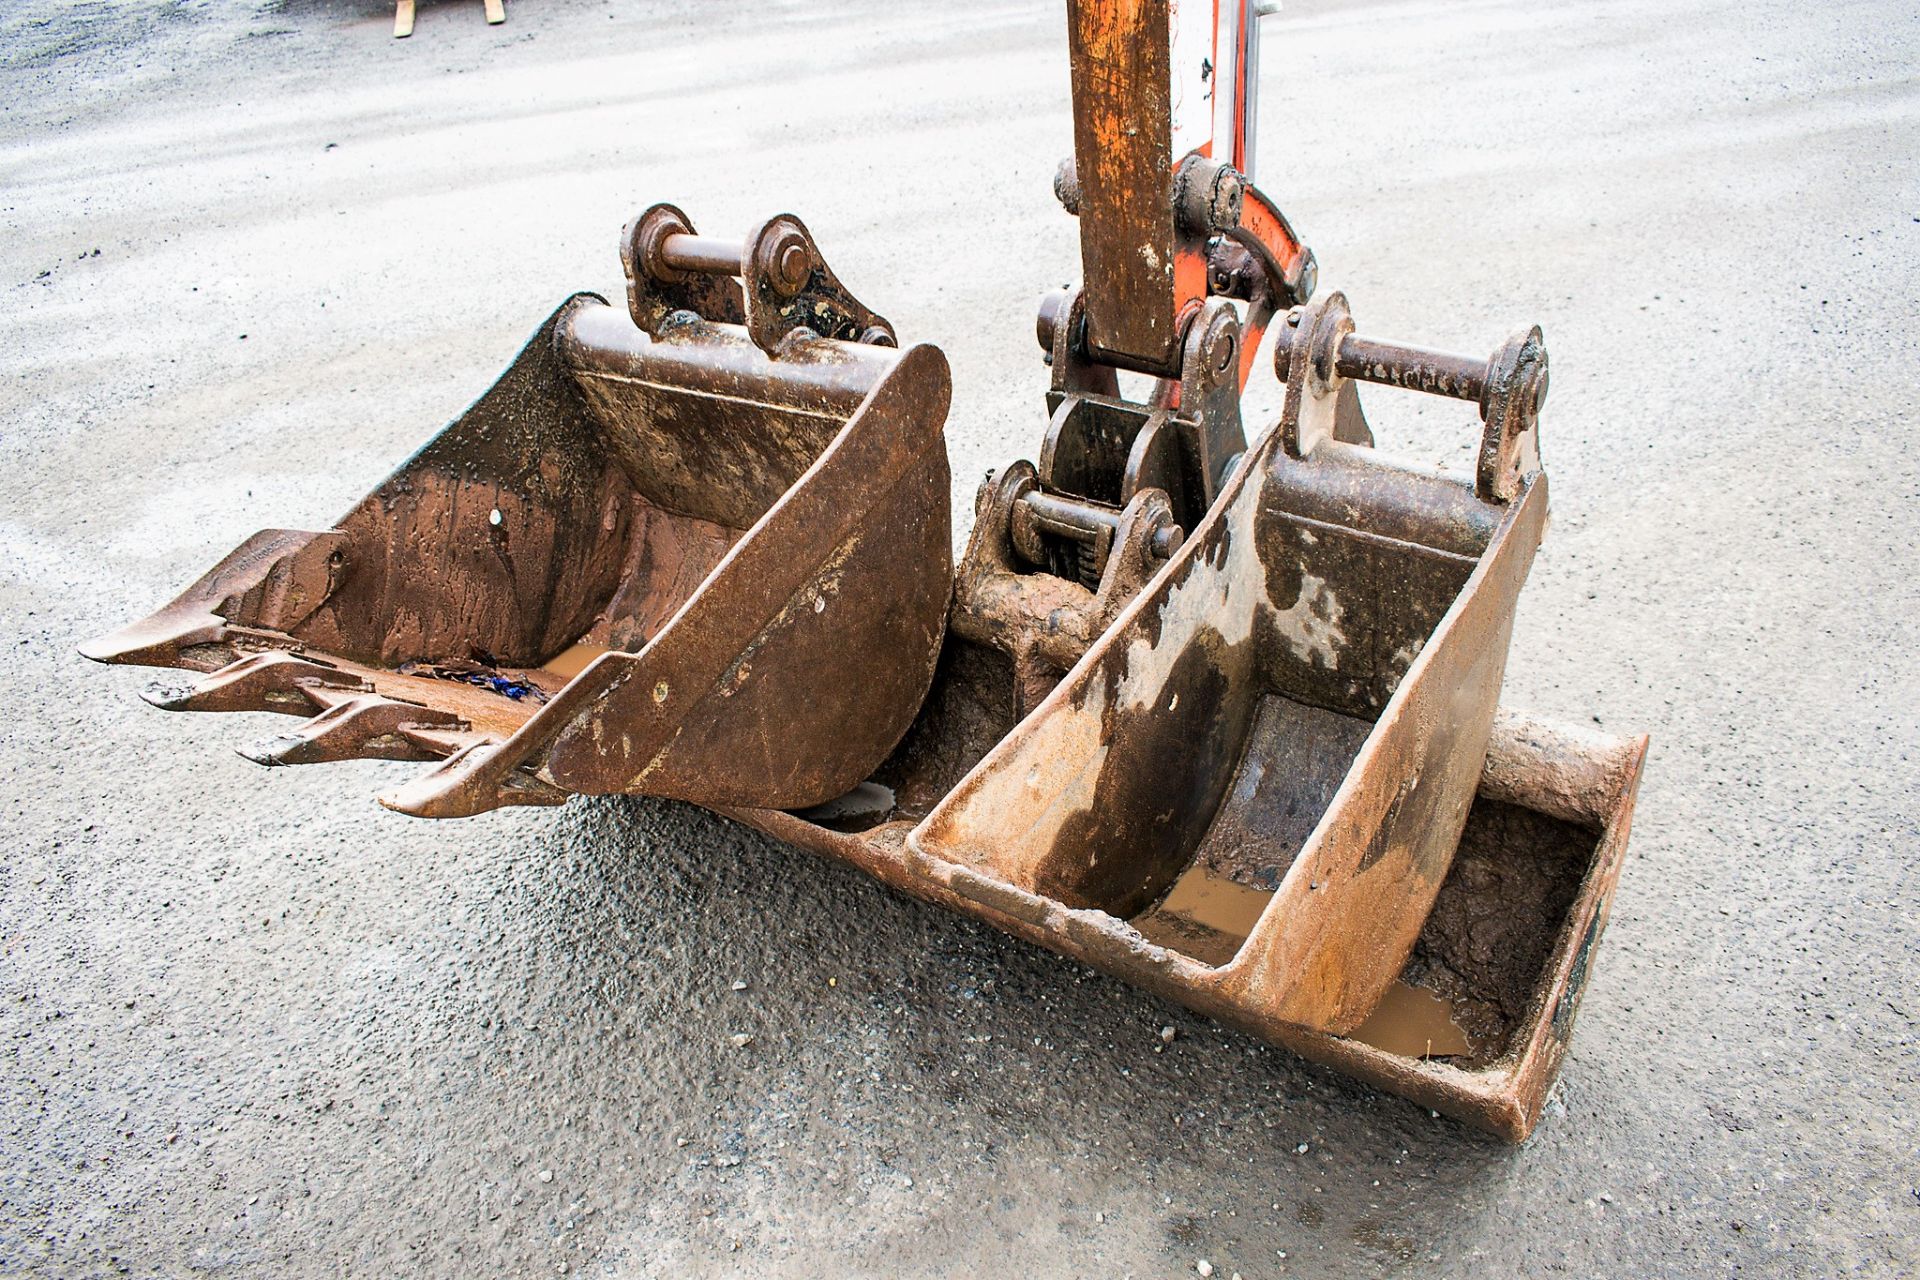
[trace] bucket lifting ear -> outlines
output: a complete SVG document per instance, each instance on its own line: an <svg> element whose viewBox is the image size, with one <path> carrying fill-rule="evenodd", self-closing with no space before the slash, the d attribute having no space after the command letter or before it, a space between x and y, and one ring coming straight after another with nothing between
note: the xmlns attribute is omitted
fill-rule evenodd
<svg viewBox="0 0 1920 1280"><path fill-rule="evenodd" d="M1476 467L1476 491L1484 500L1506 502L1515 499L1526 480L1542 471L1538 419L1549 387L1548 362L1541 329L1536 326L1509 339L1489 361L1486 390L1482 399L1483 434Z"/></svg>
<svg viewBox="0 0 1920 1280"><path fill-rule="evenodd" d="M742 243L720 241L698 235L686 215L674 205L658 203L628 225L622 236L622 261L627 275L629 311L636 326L656 338L673 313L686 312L712 321L743 325L755 344L772 357L789 334L802 330L813 336L892 347L898 344L891 324L858 301L837 279L804 224L793 214L781 214L766 220Z"/></svg>
<svg viewBox="0 0 1920 1280"><path fill-rule="evenodd" d="M631 320L590 294L572 298L544 323L493 386L328 532L258 534L157 615L85 648L87 656L212 673L154 698L168 709L294 711L313 718L247 753L268 764L363 757L440 760L442 764L386 798L389 806L424 816L461 816L507 804L556 802L571 792L655 794L710 804L809 806L858 784L900 739L925 696L944 631L951 557L944 421L951 391L946 360L934 347L895 348L892 327L846 293L797 218L769 219L743 247L698 236L680 209L659 204L629 225L622 242Z"/></svg>

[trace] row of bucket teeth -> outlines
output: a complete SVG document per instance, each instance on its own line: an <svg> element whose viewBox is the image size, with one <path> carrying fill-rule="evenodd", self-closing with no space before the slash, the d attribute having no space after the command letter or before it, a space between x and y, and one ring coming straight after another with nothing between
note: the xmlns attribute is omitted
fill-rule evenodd
<svg viewBox="0 0 1920 1280"><path fill-rule="evenodd" d="M449 712L378 695L371 683L348 672L294 654L276 651L248 656L185 686L153 685L143 695L150 704L173 711L263 711L310 717L297 727L241 749L241 755L264 765L325 763L353 759L438 760L459 747L448 739L469 732L470 724Z"/></svg>
<svg viewBox="0 0 1920 1280"><path fill-rule="evenodd" d="M380 799L390 809L427 817L466 816L506 805L555 805L565 802L566 793L495 757L499 743L474 732L469 722L450 712L382 696L367 679L312 658L278 650L251 655L185 684L154 683L142 695L152 705L171 711L263 711L307 717L302 724L239 750L244 757L268 766L325 763L356 759L439 761L435 768Z"/></svg>

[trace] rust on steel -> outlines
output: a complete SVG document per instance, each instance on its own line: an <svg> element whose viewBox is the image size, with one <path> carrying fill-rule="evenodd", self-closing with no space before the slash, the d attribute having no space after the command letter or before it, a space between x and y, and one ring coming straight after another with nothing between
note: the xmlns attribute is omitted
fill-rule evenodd
<svg viewBox="0 0 1920 1280"><path fill-rule="evenodd" d="M1076 150L1055 191L1080 220L1085 280L1044 299L1035 329L1051 369L1039 450L986 476L962 560L953 562L944 435L950 374L938 348L909 344L838 279L800 219L779 213L736 241L703 235L676 205L652 205L622 231L625 307L582 293L562 303L485 393L329 530L259 532L153 616L85 646L90 658L179 669L147 697L165 710L275 712L297 722L243 750L264 765L390 757L429 766L381 800L410 815L453 817L584 794L641 793L698 802L1515 1141L1531 1130L1562 1061L1622 862L1647 743L1544 725L1498 707L1516 603L1547 522L1548 486L1538 439L1549 364L1539 329L1521 330L1483 359L1358 335L1343 294L1314 298L1315 259L1277 208L1237 170L1205 154L1172 155L1169 0L1069 0ZM1477 413L1473 475L1456 478L1379 448L1359 398L1362 382L1461 402ZM1249 424L1240 399L1269 323L1280 315L1272 365L1286 395L1277 418ZM1251 98L1249 8L1237 3L1235 90L1236 111ZM1392 1024L1407 1007L1442 1010L1437 1040Z"/></svg>
<svg viewBox="0 0 1920 1280"><path fill-rule="evenodd" d="M1305 1028L1275 1017L1256 993L1220 982L1218 970L1191 954L1211 943L1235 944L1201 924L1145 935L1136 923L931 863L909 840L912 810L883 807L846 816L743 809L727 812L779 839L852 864L903 892L972 917L1218 1019L1362 1081L1516 1143L1531 1134L1563 1064L1622 866L1647 745L1645 738L1617 738L1503 712L1497 719L1453 864L1396 983L1444 999L1456 1019L1474 1030L1471 1050L1433 1055ZM981 732L968 733L963 715L991 709L947 682L970 686L978 676L965 659L949 654L930 702L945 719L945 754L911 739L881 773L892 781L887 794L917 808L926 783L954 767L955 758L991 749Z"/></svg>
<svg viewBox="0 0 1920 1280"><path fill-rule="evenodd" d="M462 816L506 804L555 803L574 792L640 792L710 803L804 805L830 799L862 780L903 734L930 681L944 628L951 559L943 430L949 373L934 347L895 348L890 327L846 295L795 218L775 217L734 253L715 253L669 205L640 218L626 236L631 315L579 294L544 323L493 387L329 531L258 534L155 616L87 646L88 656L208 673L154 697L167 708L291 710L311 718L248 752L263 763L288 764L373 756L438 762L384 800L421 816ZM784 247L796 249L793 315L744 296ZM672 244L678 278L659 278L644 252L648 236Z"/></svg>
<svg viewBox="0 0 1920 1280"><path fill-rule="evenodd" d="M1125 509L1044 489L1042 469L1015 462L982 485L936 678L914 727L857 794L811 812L732 811L770 834L855 864L904 891L969 914L1517 1142L1530 1132L1561 1065L1627 842L1646 743L1546 725L1496 709L1515 600L1545 525L1547 489L1534 441L1544 356L1531 330L1478 364L1504 393L1480 397L1480 436L1507 470L1462 481L1376 450L1351 381L1333 367L1289 366L1287 406L1249 448L1200 522L1158 551L1146 534L1172 512L1164 491L1144 490ZM1444 1004L1468 1047L1434 1055L1378 1042L1373 1017L1391 990ZM1070 294L1047 304L1060 400L1108 381L1064 356L1080 312ZM1255 904L1238 923L1180 914L1181 887L1198 882ZM1337 293L1299 315L1297 328L1335 341L1353 325Z"/></svg>
<svg viewBox="0 0 1920 1280"><path fill-rule="evenodd" d="M1006 580L1005 557L981 528L959 570L953 631L962 639L985 635L1011 661L1016 705L1033 703L1033 667L1044 657L1060 681L927 816L908 841L938 864L1074 907L1130 919L1148 908L1217 843L1223 820L1242 832L1225 862L1272 891L1275 900L1220 980L1255 992L1277 1019L1325 1031L1350 1032L1370 1012L1405 962L1458 846L1492 723L1515 602L1546 520L1545 476L1530 470L1511 499L1395 461L1337 431L1345 380L1294 375L1282 417L1237 461L1224 488L1178 549L1083 653L1059 651L1081 628L1062 626L1030 639L1006 620L1072 614L1045 574ZM1338 294L1308 310L1307 332L1351 326ZM1272 806L1234 819L1241 803Z"/></svg>
<svg viewBox="0 0 1920 1280"><path fill-rule="evenodd" d="M1205 263L1175 226L1172 77L1169 40L1169 0L1083 0L1069 6L1069 38L1082 262L1085 280L1099 283L1099 297L1089 316L1089 345L1110 357L1157 372L1171 372L1178 358L1180 300L1203 296Z"/></svg>
<svg viewBox="0 0 1920 1280"><path fill-rule="evenodd" d="M156 616L89 646L89 656L202 672L149 694L169 710L274 710L302 721L245 752L274 765L374 756L435 764L383 799L406 813L448 817L605 791L677 796L716 808L1510 1138L1525 1136L1560 1064L1626 837L1644 741L1595 740L1497 713L1515 599L1543 530L1547 490L1536 439L1547 364L1537 330L1520 334L1482 361L1357 337L1341 294L1291 310L1277 346L1284 410L1249 443L1238 406L1245 333L1227 295L1209 299L1183 331L1179 371L1134 403L1086 340L1086 297L1070 290L1044 308L1053 372L1041 461L999 468L980 489L973 535L956 573L947 557L944 362L933 349L821 336L802 322L763 342L747 326L751 249L701 239L675 210L662 235L656 209L628 230L629 311L582 294L563 305L480 400L330 531L258 534ZM1411 466L1374 447L1356 380L1467 400L1480 410L1481 464L1470 482ZM1455 1009L1471 1048L1432 1061L1369 1041L1370 1019L1391 992L1409 986ZM1183 884L1257 903L1238 925L1181 913ZM714 321L691 309L711 279L734 289ZM806 287L839 289L810 265Z"/></svg>

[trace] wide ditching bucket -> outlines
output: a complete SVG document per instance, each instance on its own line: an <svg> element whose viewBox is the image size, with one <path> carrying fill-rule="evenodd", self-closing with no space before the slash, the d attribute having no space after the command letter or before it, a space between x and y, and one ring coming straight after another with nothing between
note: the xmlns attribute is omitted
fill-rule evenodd
<svg viewBox="0 0 1920 1280"><path fill-rule="evenodd" d="M1548 361L1539 330L1524 330L1481 359L1358 336L1343 296L1289 310L1276 330L1276 369L1288 392L1280 419L1242 445L1234 370L1246 333L1223 299L1213 298L1189 325L1178 393L1131 405L1094 380L1074 349L1086 331L1072 295L1042 313L1055 379L1046 449L991 475L982 486L936 675L918 719L870 780L835 804L804 812L728 809L748 823L1353 1074L1516 1140L1531 1130L1561 1065L1622 862L1647 742L1553 727L1498 707L1517 599L1546 524L1548 489L1538 444ZM1376 446L1357 391L1365 381L1475 404L1479 446L1472 478L1424 468ZM1219 486L1210 502L1181 502L1182 475Z"/></svg>
<svg viewBox="0 0 1920 1280"><path fill-rule="evenodd" d="M1486 462L1476 484L1410 465L1374 447L1337 355L1353 331L1343 297L1338 294L1290 313L1278 347L1288 394L1282 418L1241 455L1216 504L1058 684L939 801L906 839L931 876L1002 911L1096 911L1114 922L1115 937L1180 955L1196 991L1250 1008L1269 1023L1344 1034L1363 1023L1406 963L1457 851L1487 756L1517 598L1545 524L1548 493L1533 442L1546 365L1537 332L1519 335L1476 370ZM962 636L1004 634L980 621L1009 615L1008 592L1059 592L1030 572L1007 584L1004 554L964 563L954 630ZM1229 901L1246 917L1226 928L1213 907Z"/></svg>
<svg viewBox="0 0 1920 1280"><path fill-rule="evenodd" d="M486 393L326 532L267 530L250 538L159 613L83 647L87 657L201 673L146 695L164 709L276 711L303 722L244 751L266 765L372 757L442 762L381 801L418 816L464 816L512 803L560 803L568 793L642 793L716 805L793 808L828 802L866 778L905 734L929 686L944 633L951 568L948 466L942 432L951 389L945 358L929 345L899 350L890 326L843 290L799 220L782 214L737 245L698 236L680 210L661 204L628 226L622 250L630 288L626 313L587 293L562 303Z"/></svg>

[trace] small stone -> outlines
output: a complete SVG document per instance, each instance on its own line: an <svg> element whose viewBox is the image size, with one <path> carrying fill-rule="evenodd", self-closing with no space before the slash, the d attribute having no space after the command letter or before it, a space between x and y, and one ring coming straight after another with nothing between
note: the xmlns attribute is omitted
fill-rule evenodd
<svg viewBox="0 0 1920 1280"><path fill-rule="evenodd" d="M1159 1038L1163 1044L1170 1044L1175 1040L1177 1033L1175 1028L1171 1026L1165 1026L1160 1029Z"/></svg>
<svg viewBox="0 0 1920 1280"><path fill-rule="evenodd" d="M1105 1217L1104 1212L1096 1212L1096 1221L1100 1223L1105 1223Z"/></svg>
<svg viewBox="0 0 1920 1280"><path fill-rule="evenodd" d="M1310 1143L1302 1142L1294 1148L1296 1154L1306 1154L1310 1149Z"/></svg>
<svg viewBox="0 0 1920 1280"><path fill-rule="evenodd" d="M751 1042L753 1038L750 1034L744 1033L736 1033L729 1037L730 1043L736 1048L744 1048Z"/></svg>
<svg viewBox="0 0 1920 1280"><path fill-rule="evenodd" d="M552 1169L541 1169L536 1175L538 1180L542 1183L552 1183L554 1176Z"/></svg>
<svg viewBox="0 0 1920 1280"><path fill-rule="evenodd" d="M743 980L736 980L731 983L731 989L736 992L743 991L748 988L748 984Z"/></svg>
<svg viewBox="0 0 1920 1280"><path fill-rule="evenodd" d="M1214 1269L1211 1263L1205 1259L1199 1259L1195 1265L1195 1269L1198 1274L1203 1277L1208 1277L1212 1276Z"/></svg>
<svg viewBox="0 0 1920 1280"><path fill-rule="evenodd" d="M684 1137L677 1137L675 1140L676 1147L683 1148L688 1145L688 1139Z"/></svg>

